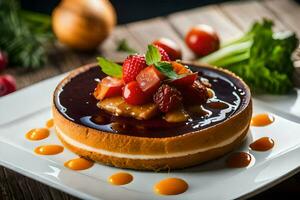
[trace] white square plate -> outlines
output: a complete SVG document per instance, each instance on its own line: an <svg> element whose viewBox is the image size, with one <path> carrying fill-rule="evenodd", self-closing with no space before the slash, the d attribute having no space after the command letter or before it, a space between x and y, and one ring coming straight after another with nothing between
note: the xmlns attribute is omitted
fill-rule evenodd
<svg viewBox="0 0 300 200"><path fill-rule="evenodd" d="M118 169L97 164L89 169L81 171L73 171L64 167L64 162L77 156L66 149L61 154L50 156L38 156L33 151L35 147L44 144L60 144L53 130L48 138L42 141L32 142L25 139L25 135L30 129L44 126L46 121L51 117L50 107L52 93L56 85L65 75L61 75L7 96L0 99L0 164L32 178L76 196L86 199L170 199L232 199L252 195L275 184L297 172L300 165L300 107L299 99L296 93L287 96L279 97L261 96L254 100L254 113L268 112L275 116L275 123L265 127L251 127L249 135L241 147L236 150L250 152L255 159L248 168L236 169L229 169L224 166L224 160L227 156L200 166L186 169L168 172L144 172ZM185 193L174 196L159 196L153 193L153 185L158 181L167 177L177 177L182 178L188 182L189 188ZM250 151L248 146L251 141L264 136L271 137L275 142L274 148L266 153ZM130 184L122 186L113 186L108 183L106 178L118 171L128 171L134 176L134 180Z"/></svg>

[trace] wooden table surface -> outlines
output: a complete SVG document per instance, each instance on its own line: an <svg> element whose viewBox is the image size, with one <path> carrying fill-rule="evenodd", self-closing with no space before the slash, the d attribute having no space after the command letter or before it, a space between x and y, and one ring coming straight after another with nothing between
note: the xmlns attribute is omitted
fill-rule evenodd
<svg viewBox="0 0 300 200"><path fill-rule="evenodd" d="M97 55L101 55L114 60L123 60L128 54L116 52L116 41L126 38L130 45L140 52L144 52L147 44L160 37L168 37L176 41L183 48L183 60L190 60L194 58L193 54L185 45L183 39L186 32L193 25L199 23L203 23L211 25L219 34L222 41L234 38L240 35L247 30L254 20L258 20L264 17L274 20L276 30L290 30L295 31L300 37L300 5L292 0L267 0L263 1L240 1L202 7L176 13L166 16L132 23L116 27L112 35L101 45L97 51L86 53L76 52L59 45L49 53L49 61L45 67L38 71L26 74L16 69L8 69L1 73L8 73L13 75L17 78L18 90L45 79L73 69L83 64L94 62ZM6 168L0 166L0 199L77 199L77 198L12 171ZM260 199L273 198L279 195L283 195L288 196L300 194L300 173L274 187L260 194L256 195L253 199ZM300 77L299 69L300 65L299 61L295 63L298 75Z"/></svg>

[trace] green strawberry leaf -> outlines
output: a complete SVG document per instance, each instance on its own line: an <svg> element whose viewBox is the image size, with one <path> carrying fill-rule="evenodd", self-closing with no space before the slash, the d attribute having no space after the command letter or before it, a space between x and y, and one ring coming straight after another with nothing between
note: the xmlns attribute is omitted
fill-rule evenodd
<svg viewBox="0 0 300 200"><path fill-rule="evenodd" d="M106 59L102 57L97 57L98 64L101 68L104 73L108 75L113 77L120 78L122 77L122 66L117 64L112 61Z"/></svg>
<svg viewBox="0 0 300 200"><path fill-rule="evenodd" d="M158 49L158 48L153 45L148 45L148 48L146 54L146 61L147 65L151 65L156 63L160 61L161 61L161 55Z"/></svg>
<svg viewBox="0 0 300 200"><path fill-rule="evenodd" d="M153 65L160 71L160 72L166 76L171 79L175 79L180 78L180 75L179 75L174 71L171 63L162 61L160 62L158 62Z"/></svg>

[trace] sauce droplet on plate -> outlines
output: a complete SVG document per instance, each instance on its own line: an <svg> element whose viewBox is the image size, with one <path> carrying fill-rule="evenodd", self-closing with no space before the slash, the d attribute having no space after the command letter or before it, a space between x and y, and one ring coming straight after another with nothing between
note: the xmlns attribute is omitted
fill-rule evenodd
<svg viewBox="0 0 300 200"><path fill-rule="evenodd" d="M251 160L251 155L245 152L235 152L228 157L226 161L226 165L231 168L241 168L246 167L250 164Z"/></svg>
<svg viewBox="0 0 300 200"><path fill-rule="evenodd" d="M46 123L46 127L48 128L52 128L54 126L54 122L53 119L49 119Z"/></svg>
<svg viewBox="0 0 300 200"><path fill-rule="evenodd" d="M47 138L49 135L49 130L46 128L36 128L31 130L26 134L26 138L29 140L41 140Z"/></svg>
<svg viewBox="0 0 300 200"><path fill-rule="evenodd" d="M274 122L274 117L268 114L264 113L263 114L259 114L252 117L251 121L251 125L254 126L266 126Z"/></svg>
<svg viewBox="0 0 300 200"><path fill-rule="evenodd" d="M115 185L124 185L129 183L133 180L133 176L131 174L124 172L120 172L116 173L109 177L108 181L112 184Z"/></svg>
<svg viewBox="0 0 300 200"><path fill-rule="evenodd" d="M84 170L89 168L93 166L94 162L91 161L84 158L74 158L76 159L72 159L64 163L64 166L73 170Z"/></svg>
<svg viewBox="0 0 300 200"><path fill-rule="evenodd" d="M153 187L155 193L163 195L175 195L183 193L188 189L188 184L183 180L179 178L166 178L168 179L164 179L154 185L154 189Z"/></svg>
<svg viewBox="0 0 300 200"><path fill-rule="evenodd" d="M53 155L61 153L64 149L65 148L59 145L42 145L44 146L40 146L34 149L35 153L42 155Z"/></svg>
<svg viewBox="0 0 300 200"><path fill-rule="evenodd" d="M263 137L255 141L249 145L252 150L257 151L267 151L273 148L274 147L274 143L273 139L272 139L268 137Z"/></svg>

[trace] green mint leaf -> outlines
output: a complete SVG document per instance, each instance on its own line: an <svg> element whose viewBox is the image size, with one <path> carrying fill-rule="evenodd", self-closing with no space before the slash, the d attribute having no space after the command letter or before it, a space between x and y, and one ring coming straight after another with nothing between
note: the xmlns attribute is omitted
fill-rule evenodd
<svg viewBox="0 0 300 200"><path fill-rule="evenodd" d="M166 76L171 79L175 79L179 78L179 75L174 71L172 66L171 63L165 62L161 61L163 62L158 62L154 64L157 69Z"/></svg>
<svg viewBox="0 0 300 200"><path fill-rule="evenodd" d="M97 57L98 64L101 68L104 73L108 75L113 77L120 78L122 77L122 66L119 65L113 62L102 57Z"/></svg>
<svg viewBox="0 0 300 200"><path fill-rule="evenodd" d="M161 61L161 55L158 49L158 48L153 45L148 45L148 48L146 54L146 61L147 65L151 65Z"/></svg>
<svg viewBox="0 0 300 200"><path fill-rule="evenodd" d="M136 50L129 45L127 40L125 39L121 39L123 40L118 41L118 45L116 50L120 52L125 52L131 54L138 53Z"/></svg>

